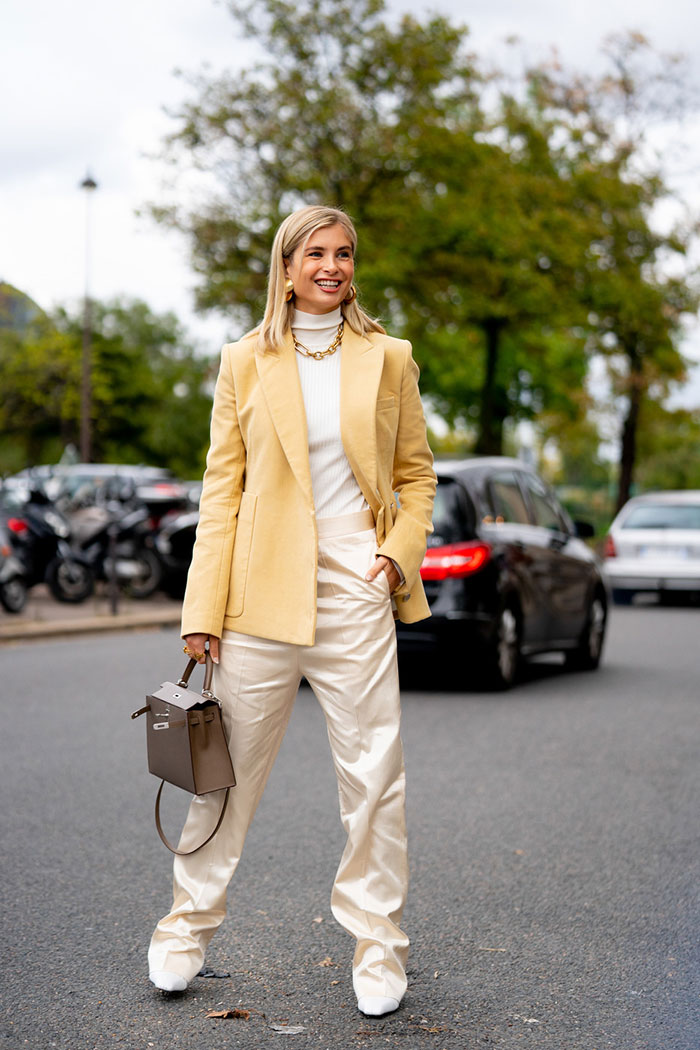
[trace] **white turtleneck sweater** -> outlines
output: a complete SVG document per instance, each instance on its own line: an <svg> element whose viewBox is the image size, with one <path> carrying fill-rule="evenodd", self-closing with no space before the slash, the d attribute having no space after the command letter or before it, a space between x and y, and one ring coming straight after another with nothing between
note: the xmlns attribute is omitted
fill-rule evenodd
<svg viewBox="0 0 700 1050"><path fill-rule="evenodd" d="M340 428L340 375L342 347L339 347L333 354L318 360L297 352L296 356L307 420L309 457L313 494L317 519L353 513L369 509L353 473L342 443ZM332 343L342 318L339 306L334 312L318 315L295 310L292 322L292 329L298 341L311 350L324 350Z"/></svg>

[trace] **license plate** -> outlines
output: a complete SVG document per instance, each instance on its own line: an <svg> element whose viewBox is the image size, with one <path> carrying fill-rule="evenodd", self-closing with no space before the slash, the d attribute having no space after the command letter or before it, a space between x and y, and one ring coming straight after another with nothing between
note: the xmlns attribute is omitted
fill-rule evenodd
<svg viewBox="0 0 700 1050"><path fill-rule="evenodd" d="M670 546L666 547L656 546L643 546L639 548L639 555L644 558L666 560L683 560L689 558L689 551L687 547L679 546Z"/></svg>

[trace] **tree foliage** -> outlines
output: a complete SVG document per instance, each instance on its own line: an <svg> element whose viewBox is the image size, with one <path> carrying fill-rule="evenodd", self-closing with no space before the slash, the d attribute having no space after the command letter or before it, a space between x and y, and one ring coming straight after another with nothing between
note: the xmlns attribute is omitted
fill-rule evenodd
<svg viewBox="0 0 700 1050"><path fill-rule="evenodd" d="M194 354L173 314L155 315L143 301L117 301L93 304L92 369L92 426L95 461L146 462L170 467L183 476L201 471L207 441L210 400L207 385L211 362ZM67 444L79 444L82 340L82 316L61 308L52 318L44 317L23 331L0 329L0 367L3 383L3 398L0 407L0 470L9 471L44 461L55 461Z"/></svg>
<svg viewBox="0 0 700 1050"><path fill-rule="evenodd" d="M384 0L251 0L228 5L259 59L245 70L191 78L191 98L177 114L165 155L180 169L195 168L203 179L194 203L153 206L154 216L186 233L199 279L198 306L237 313L243 327L257 323L263 309L268 253L274 231L287 212L305 203L323 202L346 208L360 227L358 282L364 303L397 333L412 339L422 371L422 388L449 424L474 432L477 452L501 452L505 426L549 412L576 421L591 354L606 355L624 408L620 493L631 485L640 397L660 396L685 373L678 342L682 315L696 305L686 271L669 279L667 262L688 250L688 230L661 235L652 226L653 207L669 192L661 170L649 163L643 130L653 116L674 111L676 64L655 53L634 33L609 44L607 72L598 79L574 74L556 65L540 65L519 78L487 75L476 56L468 52L468 30L438 15L387 20Z"/></svg>
<svg viewBox="0 0 700 1050"><path fill-rule="evenodd" d="M194 207L153 208L156 217L183 230L190 237L195 268L202 278L197 297L200 307L238 310L244 324L255 324L263 308L267 260L273 232L286 213L303 203L326 202L347 209L360 227L359 283L365 304L388 321L392 331L412 338L423 370L423 386L449 421L475 422L483 451L499 451L505 419L531 416L535 405L553 396L555 373L547 356L554 345L558 360L568 352L567 373L584 374L580 333L573 333L577 299L570 293L585 243L576 233L583 224L572 215L571 186L547 157L547 142L519 115L519 150L488 139L491 125L480 104L487 80L466 48L467 30L437 15L422 21L407 15L393 29L383 18L383 0L301 0L257 0L230 6L241 27L266 56L248 71L192 79L194 98L177 116L178 125L168 142L169 157L182 166L183 159L206 173L207 196Z"/></svg>
<svg viewBox="0 0 700 1050"><path fill-rule="evenodd" d="M645 401L663 401L673 384L686 379L686 363L679 347L684 317L698 310L697 272L687 260L698 228L691 219L662 233L653 219L656 206L671 195L663 155L656 156L650 136L658 119L679 121L689 103L678 57L657 53L642 34L630 33L608 39L606 47L611 69L601 77L572 76L556 68L540 68L530 74L531 91L540 111L557 131L563 153L581 172L582 206L598 215L598 231L590 246L581 297L588 310L589 349L607 358L612 386L620 404L620 452L617 506L622 506L631 494L637 460L639 427Z"/></svg>

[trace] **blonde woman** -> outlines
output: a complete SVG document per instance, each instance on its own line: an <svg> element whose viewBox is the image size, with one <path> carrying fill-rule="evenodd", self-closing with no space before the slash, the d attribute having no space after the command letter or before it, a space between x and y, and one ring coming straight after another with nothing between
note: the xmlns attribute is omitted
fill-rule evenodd
<svg viewBox="0 0 700 1050"><path fill-rule="evenodd" d="M183 991L202 966L206 947L225 916L227 887L240 858L246 834L286 728L302 675L323 707L339 787L341 818L348 837L330 898L334 917L356 940L352 978L360 1012L377 1017L397 1009L406 989L407 938L400 925L407 887L404 767L399 729L400 709L393 616L409 623L430 615L418 573L430 529L435 480L410 343L389 337L359 306L353 281L357 237L348 215L330 207L310 206L291 214L280 226L272 247L267 305L261 326L238 342L224 346L213 408L211 440L200 507L200 519L183 609L182 633L189 652L201 661L207 646L215 663L215 691L220 699L237 781L223 825L210 843L190 857L175 857L173 909L156 926L149 953L150 980L163 991ZM187 850L213 827L220 805L219 792L193 799L179 848Z"/></svg>

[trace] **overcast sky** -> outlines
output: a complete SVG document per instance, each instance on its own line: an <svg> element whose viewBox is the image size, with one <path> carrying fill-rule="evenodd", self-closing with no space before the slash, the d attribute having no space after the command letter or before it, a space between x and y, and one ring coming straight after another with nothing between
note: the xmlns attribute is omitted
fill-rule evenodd
<svg viewBox="0 0 700 1050"><path fill-rule="evenodd" d="M96 298L123 294L144 298L157 311L172 309L211 350L238 333L221 318L204 320L192 314L192 278L183 241L135 215L137 207L158 196L159 166L147 159L170 126L162 108L177 105L186 88L172 73L177 67L194 72L207 62L214 70L246 62L246 44L236 37L235 24L223 3L204 0L3 0L0 46L0 98L0 278L20 288L45 308L79 299L85 284L85 195L78 187L88 168L100 186L92 196L90 288ZM437 0L429 5L413 0L389 0L394 12L438 10L470 26L472 46L481 56L504 55L503 38L516 34L529 58L543 57L554 45L566 61L590 69L603 36L628 28L642 30L658 48L689 53L695 80L700 80L700 19L696 0L635 0L588 0L587 4L549 0ZM700 143L683 178L690 197L700 185ZM685 347L700 360L700 340L695 329ZM700 404L700 380L692 385Z"/></svg>

